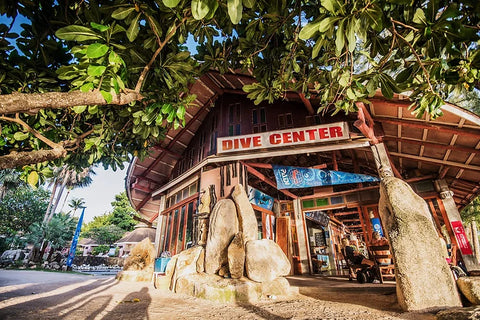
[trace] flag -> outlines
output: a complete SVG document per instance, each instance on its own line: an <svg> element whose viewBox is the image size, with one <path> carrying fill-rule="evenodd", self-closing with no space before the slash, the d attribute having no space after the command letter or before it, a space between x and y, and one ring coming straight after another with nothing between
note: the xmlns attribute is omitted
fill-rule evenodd
<svg viewBox="0 0 480 320"><path fill-rule="evenodd" d="M301 188L344 184L366 182L377 182L381 180L376 177L363 174L358 174L338 171L318 169L298 167L284 166L272 165L274 172L278 189Z"/></svg>
<svg viewBox="0 0 480 320"><path fill-rule="evenodd" d="M84 215L85 207L82 210L82 212L78 221L76 229L72 242L67 260L66 265L67 267L71 267L75 254L77 244L81 228Z"/></svg>

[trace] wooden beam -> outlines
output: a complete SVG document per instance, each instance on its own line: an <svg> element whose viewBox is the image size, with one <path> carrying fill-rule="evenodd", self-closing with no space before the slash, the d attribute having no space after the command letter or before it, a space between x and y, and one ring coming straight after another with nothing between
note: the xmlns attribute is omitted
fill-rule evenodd
<svg viewBox="0 0 480 320"><path fill-rule="evenodd" d="M135 210L138 211L151 199L151 193L147 194L145 198L135 207Z"/></svg>
<svg viewBox="0 0 480 320"><path fill-rule="evenodd" d="M158 151L167 153L171 155L175 158L181 158L181 155L165 148L160 146L161 145L156 145L152 148L157 150L159 150Z"/></svg>
<svg viewBox="0 0 480 320"><path fill-rule="evenodd" d="M421 129L426 129L439 131L453 134L457 134L463 136L470 136L475 138L480 139L480 131L466 128L457 128L445 125L426 123L422 121L416 120L410 120L400 119L385 117L381 117L377 116L375 119L380 122L385 123L404 126Z"/></svg>
<svg viewBox="0 0 480 320"><path fill-rule="evenodd" d="M261 180L270 185L279 191L291 198L294 199L298 198L296 195L286 190L281 189L277 189L277 184L257 170L250 166L246 163L242 161L240 162L246 167L248 172L254 175Z"/></svg>
<svg viewBox="0 0 480 320"><path fill-rule="evenodd" d="M135 184L132 184L132 188L136 190L138 190L146 193L150 193L154 190L146 186L141 185L137 183L133 183Z"/></svg>
<svg viewBox="0 0 480 320"><path fill-rule="evenodd" d="M348 215L359 214L358 211L353 211L349 212L342 212L334 213L334 216L346 216Z"/></svg>
<svg viewBox="0 0 480 320"><path fill-rule="evenodd" d="M362 102L357 102L356 104L358 108L358 112L357 114L358 120L354 121L354 126L359 129L362 134L366 137L370 139L372 144L377 144L380 142L379 141L375 135L373 127L374 124L372 119ZM366 122L368 121L369 123Z"/></svg>
<svg viewBox="0 0 480 320"><path fill-rule="evenodd" d="M416 139L402 138L387 136L383 137L384 142L385 141L390 141L405 142L409 144L419 145L423 146L427 146L439 149L446 150L452 150L459 151L467 153L473 153L480 154L480 149L469 148L453 145L447 145L436 143L418 140Z"/></svg>
<svg viewBox="0 0 480 320"><path fill-rule="evenodd" d="M414 155L395 153L397 152L391 152L391 155L394 156L420 161L421 161L438 164L461 168L469 170L478 171L480 171L480 166L468 165L467 164L450 161L446 161L438 159L430 158L424 156L422 157Z"/></svg>

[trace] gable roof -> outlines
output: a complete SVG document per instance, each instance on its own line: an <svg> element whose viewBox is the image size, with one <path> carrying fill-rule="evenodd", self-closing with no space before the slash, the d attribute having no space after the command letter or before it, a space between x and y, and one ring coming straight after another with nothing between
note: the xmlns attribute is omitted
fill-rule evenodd
<svg viewBox="0 0 480 320"><path fill-rule="evenodd" d="M454 198L459 208L465 207L480 191L480 117L457 106L447 104L442 107L444 115L433 121L426 115L417 120L408 108L411 103L406 96L398 95L389 100L378 94L370 100L371 103L367 108L376 126L376 135L381 138L386 145L395 166L402 174L402 178L410 178L430 176L435 179L445 178L454 194ZM133 159L128 170L126 182L127 193L134 208L148 219L158 215L159 201L154 198L158 189L170 182L171 173L218 97L225 93L245 94L241 88L256 81L252 77L242 74L222 74L212 70L199 78L191 87L191 93L196 95L195 105L187 110L185 117L185 127L176 129L170 128L162 142L151 150L151 154L142 161L137 158ZM374 167L373 156L365 138L364 145L347 151L344 156L355 158L357 162ZM291 92L286 97L291 100L303 101L307 110L312 111L309 101L296 93ZM215 156L211 156L209 161L215 161ZM194 168L188 174L193 174ZM353 115L349 115L351 121Z"/></svg>

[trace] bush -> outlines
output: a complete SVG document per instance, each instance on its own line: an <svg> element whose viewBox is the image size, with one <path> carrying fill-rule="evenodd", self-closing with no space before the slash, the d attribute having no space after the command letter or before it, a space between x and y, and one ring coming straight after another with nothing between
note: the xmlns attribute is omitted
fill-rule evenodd
<svg viewBox="0 0 480 320"><path fill-rule="evenodd" d="M94 255L103 254L108 252L110 248L108 245L100 245L92 249L92 254Z"/></svg>

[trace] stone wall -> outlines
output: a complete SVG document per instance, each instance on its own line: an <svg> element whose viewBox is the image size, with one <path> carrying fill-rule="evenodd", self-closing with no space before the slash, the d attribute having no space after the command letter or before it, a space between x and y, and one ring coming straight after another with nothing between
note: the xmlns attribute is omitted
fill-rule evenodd
<svg viewBox="0 0 480 320"><path fill-rule="evenodd" d="M124 262L124 258L118 257L107 257L87 256L76 256L73 261L73 265L74 264L78 266L81 265L100 266L98 265L114 266L118 265L119 266L123 266Z"/></svg>

